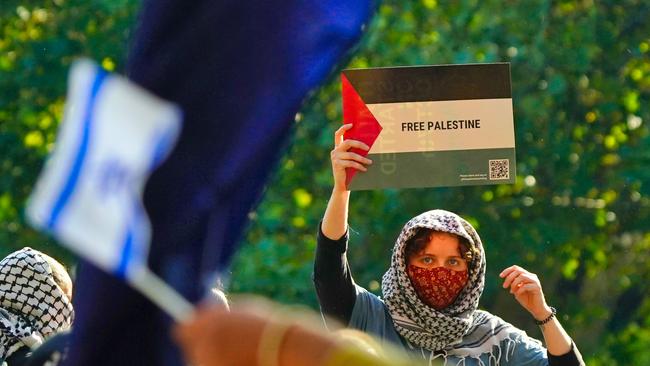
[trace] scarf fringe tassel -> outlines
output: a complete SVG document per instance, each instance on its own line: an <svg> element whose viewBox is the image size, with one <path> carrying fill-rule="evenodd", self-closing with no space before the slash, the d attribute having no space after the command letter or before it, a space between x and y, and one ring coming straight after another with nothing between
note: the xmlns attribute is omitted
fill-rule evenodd
<svg viewBox="0 0 650 366"><path fill-rule="evenodd" d="M505 352L503 352L501 344L494 345L491 351L487 353L488 355L488 361L487 365L480 357L482 355L465 355L467 356L449 355L446 351L435 355L435 352L431 352L428 361L429 366L435 366L434 361L440 358L444 360L443 366L466 366L466 360L471 357L477 361L477 366L499 366L503 356L505 356L505 361L508 362L510 358L514 355L516 343L514 339L508 337L503 340L504 342ZM460 358L455 365L448 364L448 356L452 356Z"/></svg>

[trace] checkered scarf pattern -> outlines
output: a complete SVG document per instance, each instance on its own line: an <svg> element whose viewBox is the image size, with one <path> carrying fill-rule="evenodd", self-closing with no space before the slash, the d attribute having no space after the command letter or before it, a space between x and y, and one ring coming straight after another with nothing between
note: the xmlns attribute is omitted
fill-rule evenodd
<svg viewBox="0 0 650 366"><path fill-rule="evenodd" d="M0 261L0 358L5 358L24 345L34 348L42 343L43 339L59 331L69 329L72 323L74 315L72 304L54 279L51 267L38 251L28 248L24 248L9 255Z"/></svg>
<svg viewBox="0 0 650 366"><path fill-rule="evenodd" d="M479 300L484 288L486 262L481 239L471 224L454 213L443 210L433 210L420 214L406 223L395 244L390 267L382 278L382 289L384 300L393 319L394 325L398 333L412 344L433 351L442 350L453 344L457 343L467 334L475 320L474 314L477 309ZM406 242L421 228L427 228L460 236L466 238L472 246L478 250L479 256L468 263L469 275L467 283L455 301L450 306L438 311L422 302L412 285L407 273L407 260L405 256Z"/></svg>

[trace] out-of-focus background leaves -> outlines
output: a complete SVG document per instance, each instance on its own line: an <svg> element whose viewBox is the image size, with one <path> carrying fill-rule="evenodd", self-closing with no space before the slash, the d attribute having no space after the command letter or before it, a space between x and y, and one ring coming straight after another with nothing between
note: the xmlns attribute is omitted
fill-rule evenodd
<svg viewBox="0 0 650 366"><path fill-rule="evenodd" d="M591 365L650 365L650 21L650 2L644 0L516 1L473 0L445 1L384 1L348 67L358 67L511 61L517 147L517 183L513 185L353 192L350 216L351 236L349 256L356 282L379 294L381 277L387 267L393 242L403 223L416 214L435 207L450 209L469 219L479 229L488 255L488 274L481 306L539 337L532 320L500 286L499 271L515 262L540 275L549 303L557 307L561 319ZM88 55L110 70L120 71L128 48L128 37L134 26L138 2L131 0L57 0L25 1L3 0L0 4L0 255L27 245L41 249L73 265L74 257L26 226L21 212L44 158L52 146L64 104L67 68L74 57ZM339 80L334 78L317 92L296 117L295 136L252 219L243 247L232 266L231 292L258 292L285 303L302 303L318 308L311 279L316 230L331 190L329 154L333 133L341 121Z"/></svg>

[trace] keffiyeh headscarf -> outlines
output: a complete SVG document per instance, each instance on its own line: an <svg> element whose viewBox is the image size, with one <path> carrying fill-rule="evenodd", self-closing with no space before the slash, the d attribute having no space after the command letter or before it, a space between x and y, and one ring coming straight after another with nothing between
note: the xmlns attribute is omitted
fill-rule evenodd
<svg viewBox="0 0 650 366"><path fill-rule="evenodd" d="M0 261L0 358L5 359L22 346L33 348L41 344L45 338L59 331L69 329L72 323L74 314L72 304L55 280L51 266L39 252L30 248L25 248L9 255Z"/></svg>
<svg viewBox="0 0 650 366"><path fill-rule="evenodd" d="M406 223L395 244L390 267L382 278L382 289L384 300L393 319L394 326L398 333L412 345L431 351L442 351L446 354L454 354L460 357L478 357L483 353L491 353L493 346L498 346L499 342L520 331L492 314L477 310L479 300L484 288L486 264L484 251L480 237L470 223L454 213L443 210L433 210L420 214ZM421 228L425 228L456 235L466 239L478 254L468 262L468 278L467 283L454 302L447 307L439 311L423 303L417 295L407 273L407 259L405 255L406 242Z"/></svg>

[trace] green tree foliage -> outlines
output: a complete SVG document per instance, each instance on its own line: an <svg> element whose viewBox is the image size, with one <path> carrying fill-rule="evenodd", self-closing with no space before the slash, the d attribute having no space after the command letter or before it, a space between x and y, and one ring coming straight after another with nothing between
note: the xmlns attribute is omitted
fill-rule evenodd
<svg viewBox="0 0 650 366"><path fill-rule="evenodd" d="M549 302L558 308L560 317L591 365L650 365L650 216L650 24L650 3L642 0L511 1L463 0L450 2L393 0L383 2L363 41L347 67L361 67L511 61L517 148L517 182L513 185L353 192L350 216L351 234L349 257L357 283L377 293L395 239L404 222L422 211L439 206L459 213L474 223L482 236L488 256L488 274L481 306L539 337L532 320L500 286L499 271L514 262L540 275ZM121 69L137 4L136 0L81 0L23 1L5 0L0 5L0 247L1 254L28 245L65 256L61 250L27 227L20 213L45 155L51 148L62 113L67 69L74 56L89 55L109 69ZM278 168L258 209L251 213L252 223L232 268L231 291L262 293L279 301L317 306L311 280L315 234L331 190L330 155L334 131L341 121L340 88L336 75L310 99L296 119L293 143Z"/></svg>

